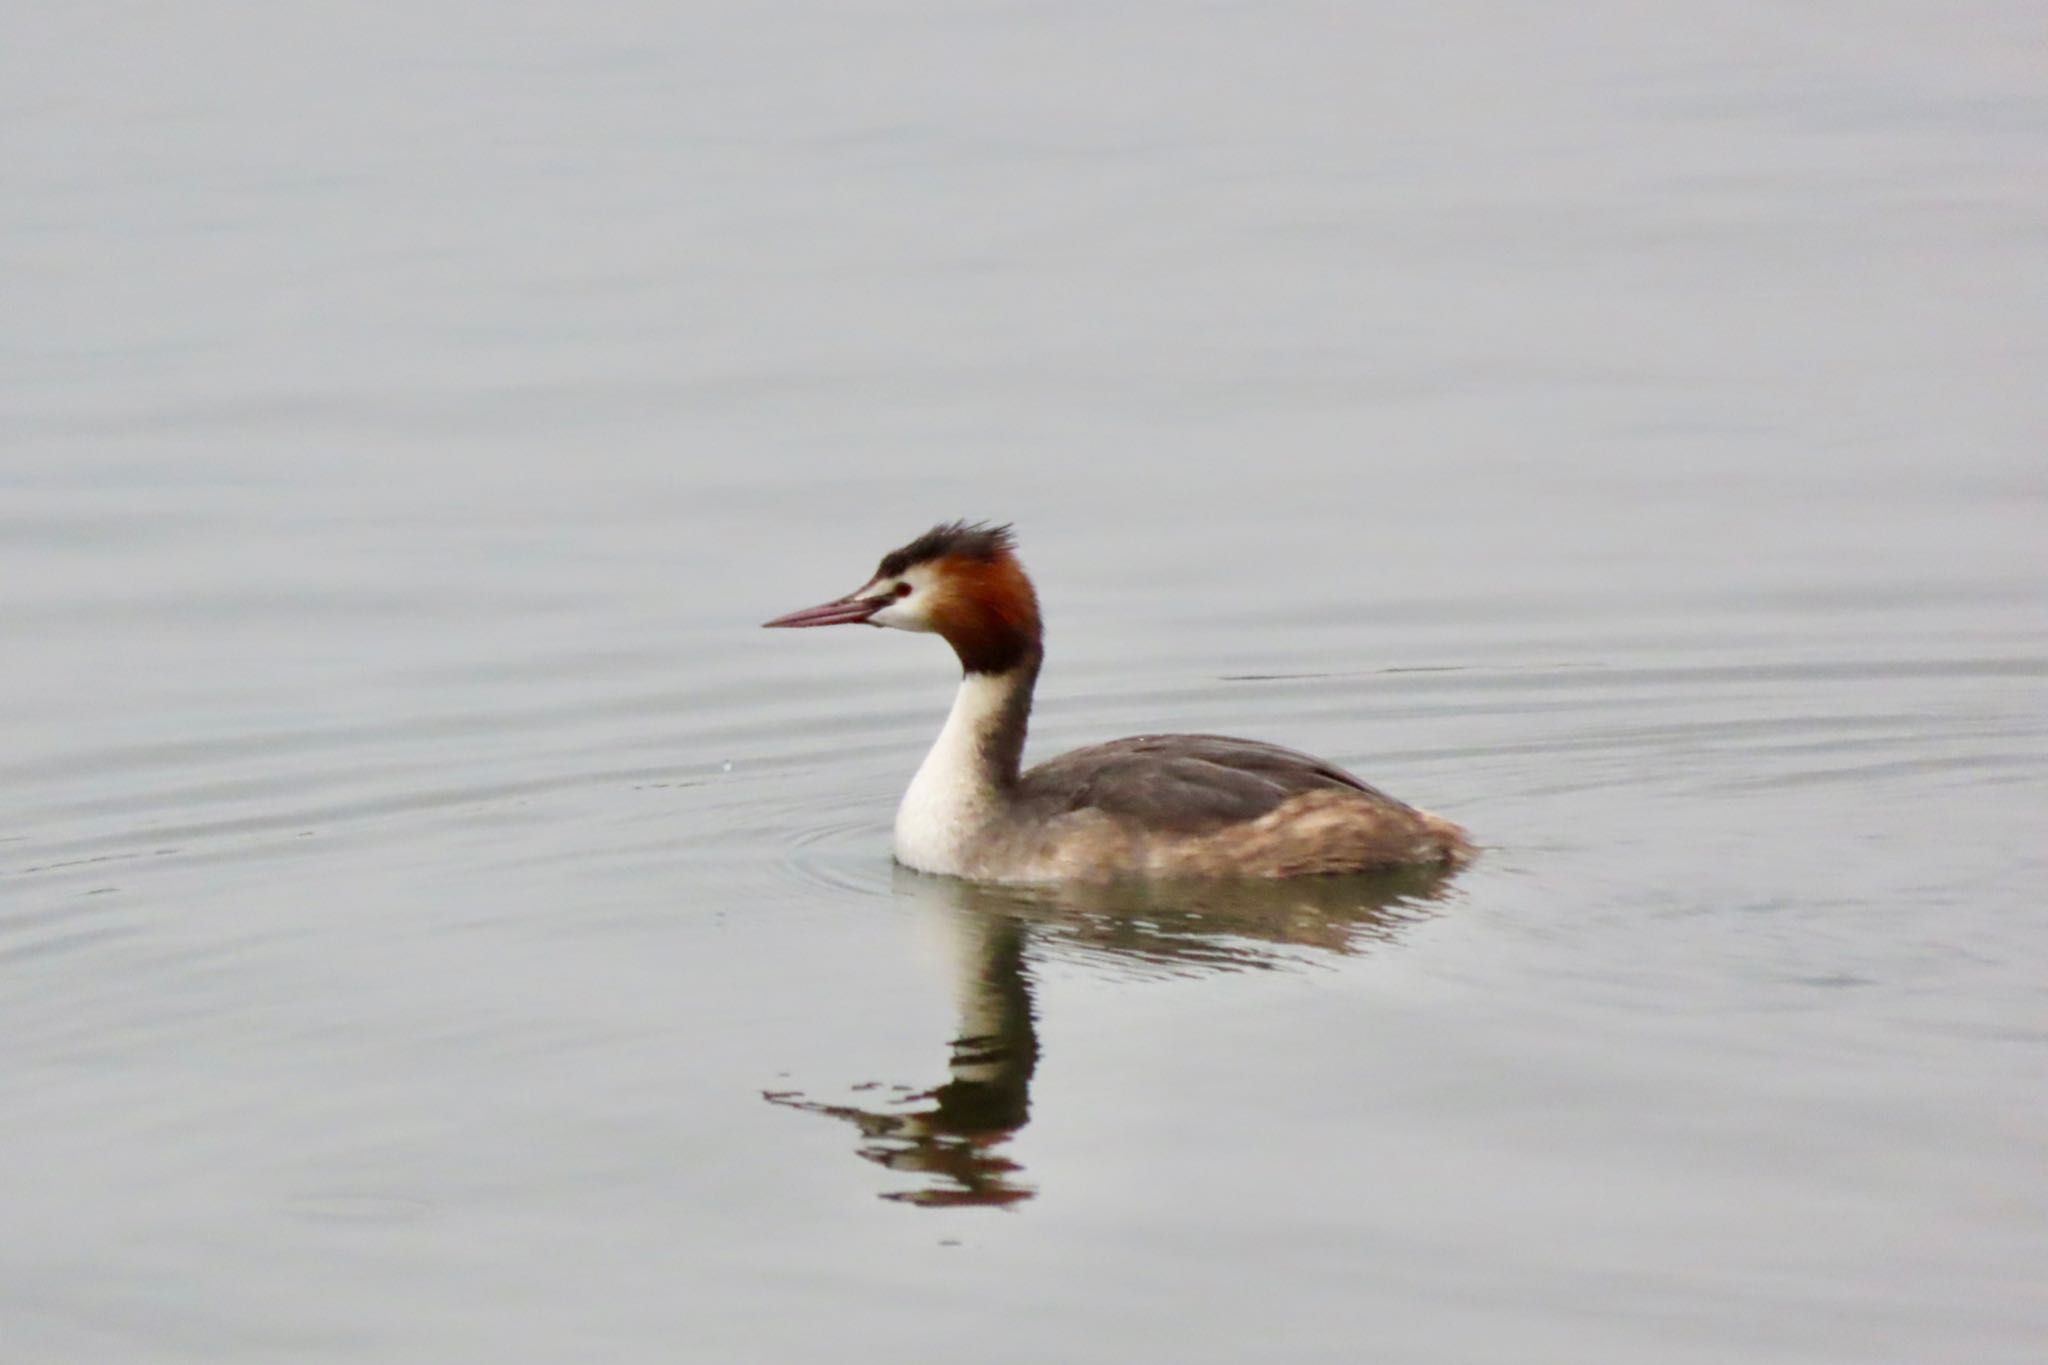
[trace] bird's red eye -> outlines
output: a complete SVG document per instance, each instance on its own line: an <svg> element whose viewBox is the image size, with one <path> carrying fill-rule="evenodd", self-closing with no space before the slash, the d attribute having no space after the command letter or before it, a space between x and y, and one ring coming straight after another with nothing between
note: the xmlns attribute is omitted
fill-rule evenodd
<svg viewBox="0 0 2048 1365"><path fill-rule="evenodd" d="M899 599L908 596L912 591L911 585L905 582L898 582L892 590L891 596Z"/></svg>

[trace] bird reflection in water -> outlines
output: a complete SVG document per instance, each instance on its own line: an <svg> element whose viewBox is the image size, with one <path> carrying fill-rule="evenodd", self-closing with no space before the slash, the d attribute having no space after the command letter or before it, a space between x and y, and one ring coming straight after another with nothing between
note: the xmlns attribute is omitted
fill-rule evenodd
<svg viewBox="0 0 2048 1365"><path fill-rule="evenodd" d="M951 1042L950 1079L934 1089L912 1094L902 1087L890 1108L826 1104L789 1092L765 1092L770 1102L848 1120L860 1131L859 1155L893 1170L931 1177L923 1188L884 1194L884 1198L925 1205L1006 1205L1029 1198L1034 1191L1021 1182L1021 1168L999 1149L1029 1120L1029 1085L1038 1055L1023 923L1010 915L963 906L951 927L958 935L957 981L959 1035ZM951 890L943 880L903 872L931 888Z"/></svg>
<svg viewBox="0 0 2048 1365"><path fill-rule="evenodd" d="M1032 960L1062 957L1107 961L1150 975L1189 975L1301 965L1322 954L1354 955L1391 940L1445 894L1447 875L1432 870L1276 882L1031 887L991 887L897 869L898 893L917 899L944 922L952 939L959 1020L946 1082L930 1090L894 1087L881 1105L825 1103L791 1090L763 1092L770 1103L845 1120L859 1131L858 1155L886 1168L923 1177L920 1187L883 1194L883 1198L930 1207L1016 1205L1036 1193L1019 1164L1003 1149L1029 1119L1031 1081L1039 1056L1032 993Z"/></svg>

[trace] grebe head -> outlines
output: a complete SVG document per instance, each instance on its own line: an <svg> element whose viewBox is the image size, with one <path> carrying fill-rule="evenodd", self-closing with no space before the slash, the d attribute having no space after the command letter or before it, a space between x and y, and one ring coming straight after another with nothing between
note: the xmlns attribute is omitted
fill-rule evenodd
<svg viewBox="0 0 2048 1365"><path fill-rule="evenodd" d="M954 648L966 673L1002 673L1038 653L1042 632L1035 593L1016 556L1010 527L956 522L941 525L883 557L869 582L845 597L769 620L766 627L787 628L859 623L942 635Z"/></svg>

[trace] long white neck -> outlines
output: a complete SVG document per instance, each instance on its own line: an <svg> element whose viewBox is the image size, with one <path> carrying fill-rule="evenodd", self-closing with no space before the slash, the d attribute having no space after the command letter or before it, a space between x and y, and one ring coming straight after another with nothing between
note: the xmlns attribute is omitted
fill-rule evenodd
<svg viewBox="0 0 2048 1365"><path fill-rule="evenodd" d="M997 674L971 672L964 674L947 720L905 793L897 813L894 830L895 855L900 862L917 870L961 875L974 840L1002 810L1018 775L1039 659L1035 653L1016 668Z"/></svg>

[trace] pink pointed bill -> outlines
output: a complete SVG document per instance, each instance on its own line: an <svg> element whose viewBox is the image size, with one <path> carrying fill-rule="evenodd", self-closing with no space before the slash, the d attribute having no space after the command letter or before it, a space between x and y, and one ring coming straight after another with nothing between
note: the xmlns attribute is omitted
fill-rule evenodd
<svg viewBox="0 0 2048 1365"><path fill-rule="evenodd" d="M891 599L884 597L867 597L849 596L812 607L792 612L763 623L765 628L795 628L866 622Z"/></svg>

